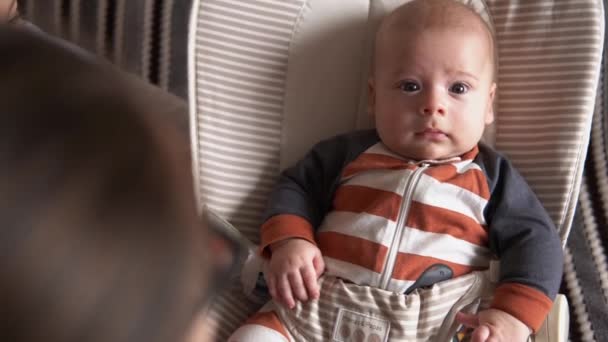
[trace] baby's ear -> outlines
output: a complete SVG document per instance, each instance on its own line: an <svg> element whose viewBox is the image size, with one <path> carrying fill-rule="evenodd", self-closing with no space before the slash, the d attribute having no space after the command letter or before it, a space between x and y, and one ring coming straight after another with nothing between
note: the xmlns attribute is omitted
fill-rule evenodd
<svg viewBox="0 0 608 342"><path fill-rule="evenodd" d="M376 94L375 89L375 83L373 77L374 76L370 76L368 80L368 90L367 94L368 96L367 107L367 111L369 115L373 118L374 117L375 99Z"/></svg>
<svg viewBox="0 0 608 342"><path fill-rule="evenodd" d="M494 112L494 101L496 90L496 83L492 83L489 93L489 98L486 110L485 120L484 120L486 125L488 125L494 122L495 117Z"/></svg>

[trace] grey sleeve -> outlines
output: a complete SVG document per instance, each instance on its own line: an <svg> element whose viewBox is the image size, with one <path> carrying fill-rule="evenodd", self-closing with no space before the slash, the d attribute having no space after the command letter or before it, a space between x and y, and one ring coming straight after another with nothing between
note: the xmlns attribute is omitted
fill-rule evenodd
<svg viewBox="0 0 608 342"><path fill-rule="evenodd" d="M505 158L494 152L488 156L486 151L484 166L489 181L491 196L485 214L489 229L490 248L500 259L500 283L517 283L533 287L546 294L549 298L554 299L559 289L563 270L563 253L560 240L553 222L538 199L523 178Z"/></svg>
<svg viewBox="0 0 608 342"><path fill-rule="evenodd" d="M370 146L379 140L375 131L360 131L342 135L318 143L295 165L287 169L281 174L277 184L270 196L269 203L263 220L266 220L273 216L281 214L292 214L302 217L311 223L314 228L318 227L326 213L331 209L333 196L339 182L342 171L346 164L352 160Z"/></svg>

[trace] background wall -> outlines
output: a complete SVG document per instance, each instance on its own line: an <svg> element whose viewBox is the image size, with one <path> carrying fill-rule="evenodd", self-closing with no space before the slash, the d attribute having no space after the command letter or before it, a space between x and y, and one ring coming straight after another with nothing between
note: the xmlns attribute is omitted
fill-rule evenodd
<svg viewBox="0 0 608 342"><path fill-rule="evenodd" d="M187 33L191 4L191 0L18 0L21 15L47 32L66 39L84 47L148 81L185 99L187 95L187 55Z"/></svg>

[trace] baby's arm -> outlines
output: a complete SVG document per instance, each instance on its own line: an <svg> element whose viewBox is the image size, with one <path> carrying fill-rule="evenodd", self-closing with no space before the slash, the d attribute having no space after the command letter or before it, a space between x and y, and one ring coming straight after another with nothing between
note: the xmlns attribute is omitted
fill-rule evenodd
<svg viewBox="0 0 608 342"><path fill-rule="evenodd" d="M295 299L304 300L318 296L318 286L316 280L323 270L324 266L321 254L314 242L315 231L322 221L333 200L333 195L341 176L343 167L360 153L378 141L375 131L362 131L339 136L320 142L301 160L295 165L282 172L277 184L270 195L267 209L264 215L265 221L261 228L260 253L270 260L266 265L265 276L271 295L278 301L290 307L295 305Z"/></svg>
<svg viewBox="0 0 608 342"><path fill-rule="evenodd" d="M471 342L484 342L486 341L499 342L503 341L508 342L525 342L532 331L528 326L513 316L503 311L495 309L486 309L474 315L460 312L456 316L456 321L466 326L474 329L471 338Z"/></svg>
<svg viewBox="0 0 608 342"><path fill-rule="evenodd" d="M270 260L265 268L264 273L266 281L270 294L276 301L285 305L290 308L295 307L295 300L304 301L311 299L317 299L319 295L319 288L317 280L324 270L324 263L319 249L314 244L304 239L296 238L292 238L275 243L270 246L272 253Z"/></svg>
<svg viewBox="0 0 608 342"><path fill-rule="evenodd" d="M484 215L488 226L490 250L500 259L500 269L497 286L490 307L509 314L524 323L534 331L538 331L550 310L560 285L563 267L563 256L560 238L551 218L547 213L538 199L522 177L507 160L489 150L479 148L486 154L481 156L490 186L490 199L484 211Z"/></svg>

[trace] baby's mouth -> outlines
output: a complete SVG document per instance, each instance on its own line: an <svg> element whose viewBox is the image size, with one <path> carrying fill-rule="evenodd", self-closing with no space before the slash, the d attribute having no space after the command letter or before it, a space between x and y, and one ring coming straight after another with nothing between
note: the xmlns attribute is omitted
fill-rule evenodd
<svg viewBox="0 0 608 342"><path fill-rule="evenodd" d="M442 140L446 138L447 138L447 134L441 130L432 128L427 128L414 134L418 137L433 140Z"/></svg>

